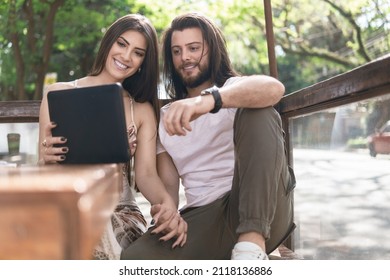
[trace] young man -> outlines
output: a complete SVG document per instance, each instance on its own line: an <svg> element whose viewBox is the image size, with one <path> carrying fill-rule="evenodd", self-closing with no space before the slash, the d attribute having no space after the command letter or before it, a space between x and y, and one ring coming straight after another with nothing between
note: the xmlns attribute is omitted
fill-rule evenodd
<svg viewBox="0 0 390 280"><path fill-rule="evenodd" d="M152 234L153 228L122 253L122 259L268 259L268 255L294 230L292 207L292 192L295 182L287 164L280 117L273 107L283 96L284 86L274 78L261 75L241 77L233 70L227 52L223 35L213 22L200 14L190 13L175 18L166 32L163 41L164 69L166 88L174 101L161 109L161 117L159 131L158 166L159 174L169 191L178 204L179 179L184 186L187 203L180 211L188 226L186 245L171 249L174 240ZM155 226L157 228L162 227L171 222L160 217ZM158 211L158 205L151 210Z"/></svg>

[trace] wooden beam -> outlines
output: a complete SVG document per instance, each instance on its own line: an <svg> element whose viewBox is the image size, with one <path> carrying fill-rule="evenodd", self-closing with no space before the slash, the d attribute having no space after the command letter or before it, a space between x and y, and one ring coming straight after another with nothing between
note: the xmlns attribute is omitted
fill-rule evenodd
<svg viewBox="0 0 390 280"><path fill-rule="evenodd" d="M381 58L351 70L347 72L310 86L287 95L283 97L279 105L279 112L286 117L294 116L330 108L390 93L390 54Z"/></svg>
<svg viewBox="0 0 390 280"><path fill-rule="evenodd" d="M6 101L0 102L0 123L31 122L39 122L39 110L41 101L35 100L33 101L29 100L24 101Z"/></svg>

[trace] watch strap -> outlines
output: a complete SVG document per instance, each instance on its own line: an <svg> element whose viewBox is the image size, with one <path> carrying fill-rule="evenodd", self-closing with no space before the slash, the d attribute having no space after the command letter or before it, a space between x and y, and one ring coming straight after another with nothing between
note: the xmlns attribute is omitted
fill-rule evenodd
<svg viewBox="0 0 390 280"><path fill-rule="evenodd" d="M210 112L211 113L217 113L222 107L222 101L221 96L219 92L219 88L215 86L212 87L202 91L201 94L201 95L205 95L210 94L213 96L215 102L214 107Z"/></svg>
<svg viewBox="0 0 390 280"><path fill-rule="evenodd" d="M222 107L222 101L221 96L219 92L219 89L215 87L211 91L211 93L215 101L215 103L214 108L209 112L212 113L217 113Z"/></svg>

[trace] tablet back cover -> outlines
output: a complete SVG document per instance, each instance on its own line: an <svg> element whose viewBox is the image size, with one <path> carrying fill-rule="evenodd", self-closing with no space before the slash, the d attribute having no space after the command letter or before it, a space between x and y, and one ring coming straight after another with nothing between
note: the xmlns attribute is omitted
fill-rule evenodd
<svg viewBox="0 0 390 280"><path fill-rule="evenodd" d="M62 163L86 164L97 163L115 163L126 162L130 160L129 146L127 137L125 116L123 104L123 87L119 83L90 87L86 87L53 91L49 92L47 97L48 101L50 120L58 125L52 131L53 136L62 136L68 139L66 145L70 151L66 154L66 158Z"/></svg>

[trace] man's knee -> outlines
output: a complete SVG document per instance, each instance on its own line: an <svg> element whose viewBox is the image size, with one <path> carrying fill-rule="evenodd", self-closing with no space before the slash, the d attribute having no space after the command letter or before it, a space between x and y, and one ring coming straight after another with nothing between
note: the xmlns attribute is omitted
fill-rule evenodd
<svg viewBox="0 0 390 280"><path fill-rule="evenodd" d="M277 111L272 107L268 107L264 108L242 108L238 109L236 113L234 125L234 129L239 131L245 129L251 130L256 129L266 129L277 126L281 127L281 119Z"/></svg>
<svg viewBox="0 0 390 280"><path fill-rule="evenodd" d="M266 108L256 109L242 108L238 109L234 124L234 141L237 147L243 147L254 146L252 145L267 147L270 145L271 150L282 148L284 140L284 134L280 117L276 110L272 107L268 107Z"/></svg>

